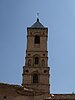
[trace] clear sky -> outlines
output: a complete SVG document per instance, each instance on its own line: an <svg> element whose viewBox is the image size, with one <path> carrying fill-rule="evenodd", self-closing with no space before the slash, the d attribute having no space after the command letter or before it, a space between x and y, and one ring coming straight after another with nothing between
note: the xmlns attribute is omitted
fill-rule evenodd
<svg viewBox="0 0 75 100"><path fill-rule="evenodd" d="M27 32L26 31L27 27L32 25L36 20L36 13L39 12L40 14L40 21L44 26L48 27L49 32L48 33L48 53L49 57L50 75L51 93L70 93L75 92L75 0L0 0L0 82L3 82L13 84L21 84L22 82L22 66L24 65L25 61L26 40L26 36Z"/></svg>

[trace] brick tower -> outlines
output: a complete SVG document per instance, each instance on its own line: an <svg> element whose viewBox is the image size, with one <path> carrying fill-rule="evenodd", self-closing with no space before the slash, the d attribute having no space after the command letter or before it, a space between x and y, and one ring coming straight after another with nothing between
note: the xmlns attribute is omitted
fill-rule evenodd
<svg viewBox="0 0 75 100"><path fill-rule="evenodd" d="M49 29L45 27L39 22L39 18L37 18L37 20L31 27L27 27L27 44L26 53L25 62L25 66L23 66L23 78L22 85L27 88L35 90L39 90L40 92L42 91L47 94L49 94L50 90L49 79L49 72L48 61L48 57L47 44L48 30Z"/></svg>

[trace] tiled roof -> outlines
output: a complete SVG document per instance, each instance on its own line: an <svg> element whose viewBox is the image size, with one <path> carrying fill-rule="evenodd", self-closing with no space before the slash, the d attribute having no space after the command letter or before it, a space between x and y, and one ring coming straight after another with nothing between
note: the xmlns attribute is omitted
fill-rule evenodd
<svg viewBox="0 0 75 100"><path fill-rule="evenodd" d="M39 21L38 17L37 20L30 28L45 28Z"/></svg>
<svg viewBox="0 0 75 100"><path fill-rule="evenodd" d="M4 95L9 96L9 95L14 96L20 95L27 96L33 96L35 92L35 95L38 95L36 96L41 95L44 93L38 90L30 89L29 89L19 85L15 85L11 84L0 83L0 95ZM1 99L0 98L0 100L1 100Z"/></svg>
<svg viewBox="0 0 75 100"><path fill-rule="evenodd" d="M33 95L33 92L29 89L23 87L19 85L8 84L0 83L0 95L3 94L1 95L6 95L7 96L12 95L14 96L21 95L27 96L30 95L28 96Z"/></svg>

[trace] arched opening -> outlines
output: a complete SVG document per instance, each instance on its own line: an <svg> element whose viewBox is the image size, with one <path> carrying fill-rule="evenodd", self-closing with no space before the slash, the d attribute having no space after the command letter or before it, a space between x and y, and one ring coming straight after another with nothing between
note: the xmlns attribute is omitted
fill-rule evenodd
<svg viewBox="0 0 75 100"><path fill-rule="evenodd" d="M35 57L35 64L39 64L39 57Z"/></svg>
<svg viewBox="0 0 75 100"><path fill-rule="evenodd" d="M36 54L33 56L33 66L35 67L40 66L40 55Z"/></svg>
<svg viewBox="0 0 75 100"><path fill-rule="evenodd" d="M40 44L40 36L38 36L36 35L34 39L34 43L36 44Z"/></svg>
<svg viewBox="0 0 75 100"><path fill-rule="evenodd" d="M33 74L33 83L38 83L38 75L37 74Z"/></svg>

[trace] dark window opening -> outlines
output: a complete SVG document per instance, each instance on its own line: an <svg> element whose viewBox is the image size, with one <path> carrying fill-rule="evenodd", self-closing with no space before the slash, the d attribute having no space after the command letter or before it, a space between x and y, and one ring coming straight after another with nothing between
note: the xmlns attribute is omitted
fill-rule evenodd
<svg viewBox="0 0 75 100"><path fill-rule="evenodd" d="M48 72L46 71L48 70L44 70L44 73Z"/></svg>
<svg viewBox="0 0 75 100"><path fill-rule="evenodd" d="M36 44L40 44L40 37L39 36L35 36L34 43Z"/></svg>
<svg viewBox="0 0 75 100"><path fill-rule="evenodd" d="M37 74L33 74L33 83L38 83L38 75Z"/></svg>
<svg viewBox="0 0 75 100"><path fill-rule="evenodd" d="M45 54L42 55L45 56Z"/></svg>
<svg viewBox="0 0 75 100"><path fill-rule="evenodd" d="M8 97L4 96L4 100L5 99Z"/></svg>
<svg viewBox="0 0 75 100"><path fill-rule="evenodd" d="M35 57L35 64L39 64L39 58L37 57Z"/></svg>
<svg viewBox="0 0 75 100"><path fill-rule="evenodd" d="M29 57L31 54L28 54Z"/></svg>
<svg viewBox="0 0 75 100"><path fill-rule="evenodd" d="M29 72L27 69L26 72Z"/></svg>

